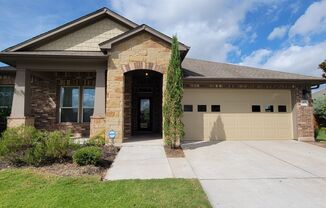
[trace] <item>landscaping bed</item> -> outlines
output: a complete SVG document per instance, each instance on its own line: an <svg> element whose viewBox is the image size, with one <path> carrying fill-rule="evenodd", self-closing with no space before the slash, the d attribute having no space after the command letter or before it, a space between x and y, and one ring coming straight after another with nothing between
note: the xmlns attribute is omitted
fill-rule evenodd
<svg viewBox="0 0 326 208"><path fill-rule="evenodd" d="M185 157L183 150L181 147L177 148L173 148L175 149L168 147L170 146L164 146L165 152L167 157L170 158L176 158Z"/></svg>
<svg viewBox="0 0 326 208"><path fill-rule="evenodd" d="M104 136L96 136L84 144L76 144L74 140L71 137L69 132L64 133L56 131L52 132L42 131L36 129L32 127L22 127L8 129L3 133L0 139L0 170L11 168L27 169L32 169L44 173L61 176L95 176L101 180L104 176L105 172L113 162L120 148L110 145L105 145Z"/></svg>

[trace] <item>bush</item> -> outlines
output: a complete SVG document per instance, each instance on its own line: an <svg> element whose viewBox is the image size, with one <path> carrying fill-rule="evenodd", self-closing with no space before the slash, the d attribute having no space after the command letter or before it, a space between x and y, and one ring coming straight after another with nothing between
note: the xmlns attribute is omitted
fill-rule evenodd
<svg viewBox="0 0 326 208"><path fill-rule="evenodd" d="M88 147L84 147L76 151L73 155L73 161L79 165L81 166L88 165L94 165L98 164L99 161L102 154L100 149L98 147L90 146Z"/></svg>
<svg viewBox="0 0 326 208"><path fill-rule="evenodd" d="M103 134L99 134L95 136L91 138L90 138L87 144L92 146L96 146L101 147L105 145L105 138L104 134L102 135Z"/></svg>
<svg viewBox="0 0 326 208"><path fill-rule="evenodd" d="M320 97L315 100L313 104L314 110L314 112L316 116L318 122L320 126L326 126L326 97Z"/></svg>
<svg viewBox="0 0 326 208"><path fill-rule="evenodd" d="M38 166L44 164L51 163L58 160L62 160L68 154L70 147L70 134L57 131L52 132L42 131L36 130L34 127L22 126L20 127L7 129L3 134L0 143L0 156L6 161L11 163L15 165L25 165L23 164Z"/></svg>
<svg viewBox="0 0 326 208"><path fill-rule="evenodd" d="M34 147L37 142L43 135L42 133L37 130L33 127L26 126L23 126L15 128L10 128L3 132L2 137L0 143L0 157L4 159L4 160L17 165L26 163L27 158L28 158L30 153L30 149Z"/></svg>

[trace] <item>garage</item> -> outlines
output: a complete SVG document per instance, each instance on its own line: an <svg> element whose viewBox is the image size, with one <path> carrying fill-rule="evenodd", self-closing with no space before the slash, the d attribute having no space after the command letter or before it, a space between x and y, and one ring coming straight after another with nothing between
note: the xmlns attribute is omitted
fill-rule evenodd
<svg viewBox="0 0 326 208"><path fill-rule="evenodd" d="M184 111L183 120L185 127L185 140L203 140L207 141L214 140L235 140L282 139L286 140L294 138L293 131L293 126L291 96L291 89L231 89L187 88L184 90L183 105Z"/></svg>

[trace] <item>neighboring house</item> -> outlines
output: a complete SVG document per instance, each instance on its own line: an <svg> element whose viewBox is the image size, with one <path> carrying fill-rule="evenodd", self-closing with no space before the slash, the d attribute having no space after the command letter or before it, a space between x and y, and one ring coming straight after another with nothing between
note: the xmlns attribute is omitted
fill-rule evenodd
<svg viewBox="0 0 326 208"><path fill-rule="evenodd" d="M171 38L146 25L139 25L105 8L99 10L9 48L0 53L0 60L16 69L5 67L0 73L1 92L6 91L1 98L1 102L5 101L4 105L12 108L8 121L8 127L23 125L34 125L37 129L62 130L70 129L78 136L88 137L100 132L113 130L117 133L116 141L120 142L134 135L153 133L162 134L162 101L171 47ZM183 102L184 108L185 140L220 140L259 139L289 139L314 140L313 111L311 103L311 86L318 85L326 82L321 78L214 62L185 58L190 48L180 42L179 46L184 74L184 95Z"/></svg>
<svg viewBox="0 0 326 208"><path fill-rule="evenodd" d="M322 90L317 91L313 93L312 92L312 96L313 100L315 100L322 97L326 97L326 89L322 89Z"/></svg>

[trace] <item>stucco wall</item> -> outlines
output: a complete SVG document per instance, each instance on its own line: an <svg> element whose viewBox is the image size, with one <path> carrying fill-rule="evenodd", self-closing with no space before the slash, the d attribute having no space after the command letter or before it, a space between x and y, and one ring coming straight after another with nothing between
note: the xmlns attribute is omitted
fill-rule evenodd
<svg viewBox="0 0 326 208"><path fill-rule="evenodd" d="M66 35L56 40L46 44L36 49L37 50L67 50L88 51L100 51L98 44L114 37L118 35L127 31L127 28L107 18L104 19L72 33Z"/></svg>

